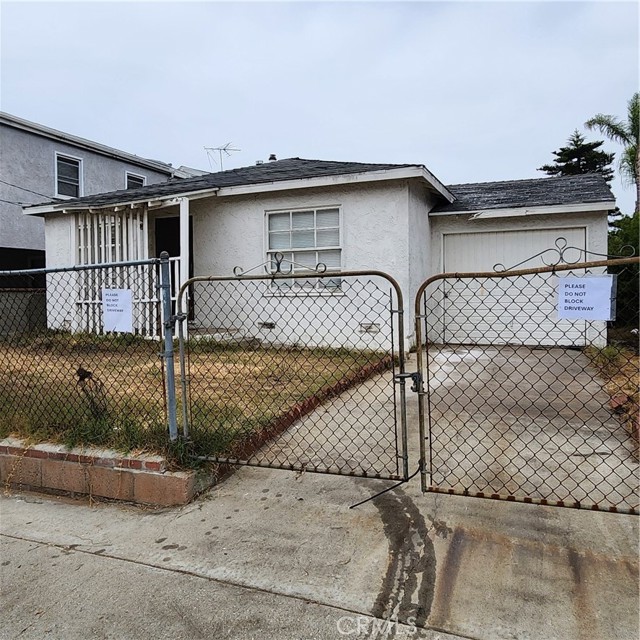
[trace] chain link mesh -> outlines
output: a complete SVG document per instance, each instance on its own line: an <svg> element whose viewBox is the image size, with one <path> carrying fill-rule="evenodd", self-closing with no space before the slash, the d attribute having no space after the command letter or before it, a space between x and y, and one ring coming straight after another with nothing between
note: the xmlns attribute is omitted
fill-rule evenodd
<svg viewBox="0 0 640 640"><path fill-rule="evenodd" d="M196 449L213 461L330 473L391 478L402 475L402 448L395 412L395 389L392 371L399 361L393 346L398 327L397 305L390 283L379 277L333 276L279 279L242 278L196 281L190 286L195 322L187 324L187 339L180 347L186 350L190 435Z"/></svg>
<svg viewBox="0 0 640 640"><path fill-rule="evenodd" d="M0 431L4 437L11 434L29 439L48 439L69 444L92 444L123 449L152 447L154 436L158 442L166 441L165 391L160 342L159 270L157 260L145 264L53 271L24 275L19 272L0 275ZM132 293L133 333L105 332L103 322L102 289L130 289Z"/></svg>
<svg viewBox="0 0 640 640"><path fill-rule="evenodd" d="M559 273L533 273L496 278L464 274L435 280L428 285L421 300L424 332L427 338L428 432L426 448L429 490L471 495L638 513L638 287L637 264L618 269L618 292L615 322L557 319L558 277L603 274L603 270L576 269Z"/></svg>

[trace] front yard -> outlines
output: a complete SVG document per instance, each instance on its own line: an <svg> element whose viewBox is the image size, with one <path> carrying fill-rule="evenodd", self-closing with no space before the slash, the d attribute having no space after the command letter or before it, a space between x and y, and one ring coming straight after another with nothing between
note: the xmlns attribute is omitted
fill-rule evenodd
<svg viewBox="0 0 640 640"><path fill-rule="evenodd" d="M51 441L70 445L93 445L126 451L143 450L161 453L185 463L185 451L168 446L167 437L164 378L159 354L163 347L157 342L129 336L102 336L51 332L12 343L0 342L0 437L13 435L32 442ZM281 416L312 397L330 397L344 380L355 383L391 364L390 356L380 352L322 348L313 349L224 344L204 339L192 341L188 354L189 404L192 443L189 450L199 455L231 454L240 442L259 437ZM90 377L78 376L79 368L90 373ZM176 376L179 383L179 371L176 348ZM179 419L183 410L179 403Z"/></svg>

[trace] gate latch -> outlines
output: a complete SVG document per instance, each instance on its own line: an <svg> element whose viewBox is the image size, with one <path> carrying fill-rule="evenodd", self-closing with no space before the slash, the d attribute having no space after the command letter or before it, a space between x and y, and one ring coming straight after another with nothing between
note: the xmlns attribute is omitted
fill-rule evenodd
<svg viewBox="0 0 640 640"><path fill-rule="evenodd" d="M402 373L395 376L396 381L399 381L411 378L414 384L411 387L411 391L418 393L423 393L423 378L420 372L413 372L411 373Z"/></svg>
<svg viewBox="0 0 640 640"><path fill-rule="evenodd" d="M184 313L179 313L170 316L164 323L164 326L166 329L173 328L175 329L176 322L181 322L187 318L187 315Z"/></svg>

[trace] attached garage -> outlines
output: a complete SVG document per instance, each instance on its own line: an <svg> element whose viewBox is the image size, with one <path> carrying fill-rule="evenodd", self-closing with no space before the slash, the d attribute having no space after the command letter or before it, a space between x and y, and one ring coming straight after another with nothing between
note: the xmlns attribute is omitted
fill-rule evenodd
<svg viewBox="0 0 640 640"><path fill-rule="evenodd" d="M580 227L527 229L496 231L485 231L443 234L443 272L489 271L511 269L517 265L521 268L539 267L557 261L558 253L555 249L557 240L565 239L568 247L576 247L566 251L565 259L578 262L585 255L587 230L585 225Z"/></svg>
<svg viewBox="0 0 640 640"><path fill-rule="evenodd" d="M496 187L490 190L478 184L471 190L457 188L461 198L451 205L436 210L431 214L432 268L434 272L455 273L490 272L530 268L602 258L606 254L607 232L607 213L613 206L611 196L599 189L607 184L599 178L592 183L594 202L575 202L577 198L589 198L589 190L567 196L568 202L557 204L547 200L559 200L568 179L559 180L516 181L513 202L504 202L505 183L488 183ZM556 311L557 277L551 273L502 279L448 278L434 292L433 308L439 312L438 331L443 342L458 344L529 344L581 346L599 341L606 328L604 323L558 320ZM535 183L524 190L529 204L517 200L522 183ZM491 195L500 206L491 206ZM579 176L584 184L591 176ZM473 198L463 196L473 191ZM465 206L473 209L463 212Z"/></svg>

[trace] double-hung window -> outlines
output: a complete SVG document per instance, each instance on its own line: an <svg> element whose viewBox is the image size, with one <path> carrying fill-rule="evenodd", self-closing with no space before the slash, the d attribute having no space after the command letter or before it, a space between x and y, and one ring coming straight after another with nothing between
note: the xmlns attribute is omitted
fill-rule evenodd
<svg viewBox="0 0 640 640"><path fill-rule="evenodd" d="M80 197L82 194L82 159L56 154L56 196Z"/></svg>
<svg viewBox="0 0 640 640"><path fill-rule="evenodd" d="M282 254L281 270L286 273L291 269L293 273L304 273L314 269L319 264L325 265L327 272L340 270L341 264L340 224L340 211L338 207L271 212L267 214L268 239L267 258L273 273L277 268L276 254ZM319 290L328 291L340 289L340 278L311 279L288 279L275 281L276 287L286 290Z"/></svg>

